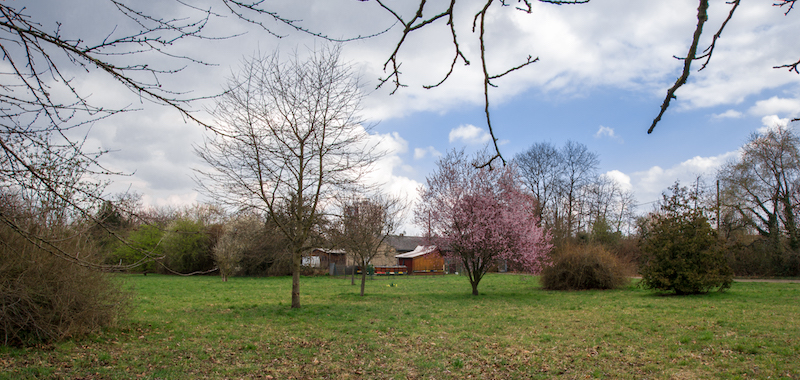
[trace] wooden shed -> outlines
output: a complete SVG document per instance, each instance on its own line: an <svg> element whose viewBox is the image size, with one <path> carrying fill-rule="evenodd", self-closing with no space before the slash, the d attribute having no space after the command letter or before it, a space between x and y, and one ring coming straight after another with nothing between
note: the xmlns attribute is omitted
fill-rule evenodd
<svg viewBox="0 0 800 380"><path fill-rule="evenodd" d="M405 266L408 270L408 274L419 275L428 275L445 274L445 261L438 247L434 245L424 246L420 245L410 252L395 255L398 261L398 265Z"/></svg>
<svg viewBox="0 0 800 380"><path fill-rule="evenodd" d="M345 251L341 250L336 250L317 248L312 251L310 258L317 257L319 258L313 261L317 265L312 265L320 268L328 268L331 263L344 267L346 264L346 260L347 260Z"/></svg>

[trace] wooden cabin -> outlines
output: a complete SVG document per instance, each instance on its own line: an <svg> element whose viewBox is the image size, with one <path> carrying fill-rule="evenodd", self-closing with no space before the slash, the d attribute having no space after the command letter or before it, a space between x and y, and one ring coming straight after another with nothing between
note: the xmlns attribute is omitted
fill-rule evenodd
<svg viewBox="0 0 800 380"><path fill-rule="evenodd" d="M413 275L432 275L445 274L445 261L438 247L434 245L423 246L419 245L412 251L395 255L398 261L398 265L407 267L408 274Z"/></svg>
<svg viewBox="0 0 800 380"><path fill-rule="evenodd" d="M304 264L306 261L310 264L309 266L327 269L331 263L344 267L346 264L347 259L345 251L341 250L334 250L317 248L312 251L307 261L305 257L304 260Z"/></svg>

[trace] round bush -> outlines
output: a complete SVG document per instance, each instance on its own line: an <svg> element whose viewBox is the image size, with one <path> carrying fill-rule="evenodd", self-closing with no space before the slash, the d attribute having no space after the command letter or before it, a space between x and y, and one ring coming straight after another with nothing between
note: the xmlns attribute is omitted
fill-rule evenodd
<svg viewBox="0 0 800 380"><path fill-rule="evenodd" d="M601 246L595 245L587 246L568 246L561 250L554 258L552 264L542 271L540 280L544 288L548 290L577 290L600 289L615 289L625 285L630 281L626 275L626 269L613 254Z"/></svg>

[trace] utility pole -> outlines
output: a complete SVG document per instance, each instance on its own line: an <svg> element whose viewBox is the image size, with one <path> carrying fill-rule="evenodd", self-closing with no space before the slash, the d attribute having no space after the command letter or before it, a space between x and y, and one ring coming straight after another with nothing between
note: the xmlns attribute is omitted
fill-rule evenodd
<svg viewBox="0 0 800 380"><path fill-rule="evenodd" d="M719 234L721 224L720 213L720 183L718 178L716 181L716 210L717 226L717 230Z"/></svg>

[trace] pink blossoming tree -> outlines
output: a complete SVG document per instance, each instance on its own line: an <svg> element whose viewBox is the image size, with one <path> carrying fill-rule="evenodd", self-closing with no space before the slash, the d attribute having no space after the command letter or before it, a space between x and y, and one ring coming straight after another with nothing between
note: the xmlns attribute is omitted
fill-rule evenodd
<svg viewBox="0 0 800 380"><path fill-rule="evenodd" d="M427 179L427 186L421 190L421 201L415 210L415 223L421 227L431 241L443 248L446 256L459 260L463 265L472 286L472 295L478 295L478 284L493 264L503 260L532 273L539 273L552 246L549 235L539 224L539 219L536 213L536 198L521 187L515 167L511 165L500 168L478 168L461 152L451 151L437 162L438 167Z"/></svg>

